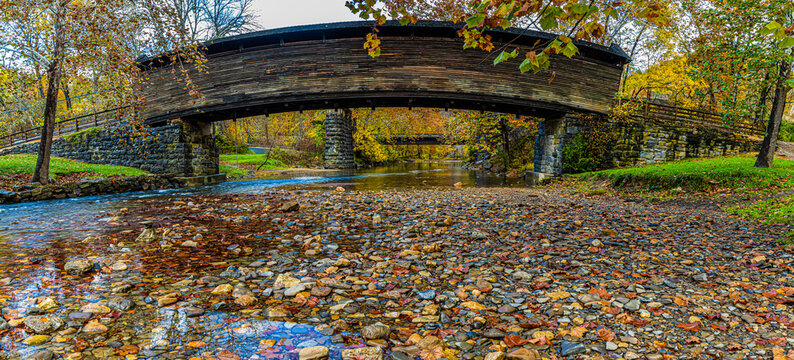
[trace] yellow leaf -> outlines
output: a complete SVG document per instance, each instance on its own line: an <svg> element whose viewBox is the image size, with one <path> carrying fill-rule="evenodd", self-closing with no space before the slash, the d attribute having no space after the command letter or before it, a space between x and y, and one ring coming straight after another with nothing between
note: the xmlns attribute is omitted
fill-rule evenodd
<svg viewBox="0 0 794 360"><path fill-rule="evenodd" d="M572 329L571 330L571 335L580 338L582 338L584 335L588 330L584 327L579 326Z"/></svg>
<svg viewBox="0 0 794 360"><path fill-rule="evenodd" d="M559 300L564 299L570 297L570 293L566 291L558 291L554 292L550 292L546 294L549 297L555 300Z"/></svg>

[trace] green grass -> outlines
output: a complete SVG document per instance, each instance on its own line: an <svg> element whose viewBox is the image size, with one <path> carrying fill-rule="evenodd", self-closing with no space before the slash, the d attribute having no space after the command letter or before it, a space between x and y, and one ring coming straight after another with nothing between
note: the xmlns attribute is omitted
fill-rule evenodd
<svg viewBox="0 0 794 360"><path fill-rule="evenodd" d="M221 164L219 168L220 173L226 174L228 176L235 178L241 178L249 176L249 174L247 170L242 169L232 166L225 165Z"/></svg>
<svg viewBox="0 0 794 360"><path fill-rule="evenodd" d="M56 157L52 157L50 161L50 171L51 177L56 176L64 176L76 173L89 173L93 175L88 178L101 178L113 176L135 176L147 174L147 172L137 169L121 166L88 164L77 161ZM35 168L37 155L8 155L0 157L0 173L15 174L33 174Z"/></svg>
<svg viewBox="0 0 794 360"><path fill-rule="evenodd" d="M220 155L220 162L226 164L235 165L239 163L241 165L260 166L267 158L267 165L262 166L260 170L277 170L287 168L287 166L280 160L272 158L272 155L268 160L268 156L265 154L260 155L256 154L236 155L231 154L227 155Z"/></svg>
<svg viewBox="0 0 794 360"><path fill-rule="evenodd" d="M794 195L780 197L780 198L758 201L754 203L741 205L727 209L730 212L761 220L766 223L774 223L778 224L787 223L794 223ZM788 236L794 236L793 232Z"/></svg>
<svg viewBox="0 0 794 360"><path fill-rule="evenodd" d="M705 159L688 160L630 168L616 169L580 174L575 177L586 179L608 180L616 187L638 187L654 190L667 190L680 187L691 190L705 190L717 188L724 188L750 191L764 189L771 189L776 190L794 188L794 161L783 159L776 159L772 169L761 169L753 167L756 157L750 154L730 157Z"/></svg>

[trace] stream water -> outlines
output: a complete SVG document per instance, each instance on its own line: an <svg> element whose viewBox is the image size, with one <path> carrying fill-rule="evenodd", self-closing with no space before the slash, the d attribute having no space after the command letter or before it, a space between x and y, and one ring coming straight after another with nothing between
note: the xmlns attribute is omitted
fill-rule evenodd
<svg viewBox="0 0 794 360"><path fill-rule="evenodd" d="M414 163L344 172L321 176L301 176L286 178L231 182L202 188L160 190L0 206L0 290L12 289L0 295L0 304L6 317L16 318L35 305L30 301L41 296L52 296L65 306L72 300L106 302L108 289L116 279L101 275L94 276L90 281L63 275L62 268L66 261L89 254L101 263L106 256L104 249L80 242L87 237L118 229L120 225L114 215L122 209L139 209L158 199L179 198L188 201L194 196L215 195L253 194L275 188L303 190L312 189L333 189L340 186L352 190L373 190L396 191L407 188L450 187L459 182L468 187L509 186L526 186L524 180L484 175L460 169L459 163ZM199 320L187 317L179 311L160 308L156 316L142 321L157 321L156 331L148 335L155 345L164 340L187 342L196 340L195 334L208 330L214 346L233 349L233 353L254 359L262 349L263 344L289 350L314 345L329 346L333 358L339 358L339 351L350 344L334 344L330 337L319 333L313 325L263 320L244 320L245 324L240 327L239 318L234 328L229 327L230 316L222 311L209 311ZM0 350L13 351L25 358L38 351L36 347L24 347L19 341L28 335L18 328L5 334L0 331ZM132 262L151 263L150 255L131 253L126 258ZM163 269L163 277L171 281L181 279ZM159 266L150 265L147 271L159 271ZM66 319L69 314L56 313ZM125 224L131 229L134 224ZM148 327L140 325L140 330Z"/></svg>

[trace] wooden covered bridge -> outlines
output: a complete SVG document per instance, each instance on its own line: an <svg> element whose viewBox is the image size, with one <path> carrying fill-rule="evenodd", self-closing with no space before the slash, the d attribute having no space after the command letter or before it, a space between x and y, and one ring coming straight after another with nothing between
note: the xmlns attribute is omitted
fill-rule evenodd
<svg viewBox="0 0 794 360"><path fill-rule="evenodd" d="M191 96L173 74L182 70L164 56L141 61L145 76L143 117L156 133L164 133L167 142L146 148L151 155L145 159L137 159L134 165L156 173L180 173L189 177L218 174L218 154L214 143L211 122L250 116L294 111L326 109L326 162L329 167L344 168L353 166L353 122L349 108L372 107L425 107L487 111L535 116L543 119L536 143L535 170L542 173L559 174L562 170L562 152L566 114L579 113L607 114L611 109L624 65L630 60L622 50L588 43L577 43L581 54L570 58L555 55L550 68L537 74L518 72L519 58L492 66L494 53L463 49L463 40L456 34L462 25L445 22L425 22L404 26L392 21L377 27L384 51L379 58L370 58L362 46L365 36L373 31L373 22L347 22L275 29L215 40L205 45L206 71L198 72L188 67L191 80L202 97ZM517 47L526 50L541 40L553 39L555 35L518 29L488 30L497 49ZM58 123L57 134L107 122L107 117L84 116ZM35 137L36 128L0 139L0 148ZM682 113L686 120L692 114L646 105L645 112L662 114L664 119L678 119ZM707 119L706 114L696 114L698 121ZM440 139L427 137L426 142L437 143ZM417 139L396 139L407 144Z"/></svg>
<svg viewBox="0 0 794 360"><path fill-rule="evenodd" d="M348 108L367 107L426 107L476 110L537 116L546 119L544 127L547 139L540 142L546 156L535 161L540 172L559 173L554 154L560 152L554 140L557 121L572 112L607 113L611 108L623 67L630 60L622 50L586 43L578 44L581 54L572 58L555 57L549 70L536 74L518 72L517 58L494 67L490 53L463 49L463 41L456 35L461 25L444 22L422 22L404 27L393 21L377 26L384 54L372 59L362 47L365 36L373 30L373 22L348 22L275 29L216 40L206 46L207 72L191 71L191 79L203 97L193 98L173 76L176 65L169 63L166 57L150 59L143 62L148 78L144 116L151 125L156 126L178 119L190 125L185 127L208 137L211 122L264 114L304 110L330 109L327 119L326 163L330 167L344 168L353 166L352 125ZM497 48L505 46L527 49L540 40L553 39L555 35L517 29L489 31ZM206 174L218 171L211 161L193 158L192 174ZM193 147L192 155L211 159L215 156L209 140Z"/></svg>

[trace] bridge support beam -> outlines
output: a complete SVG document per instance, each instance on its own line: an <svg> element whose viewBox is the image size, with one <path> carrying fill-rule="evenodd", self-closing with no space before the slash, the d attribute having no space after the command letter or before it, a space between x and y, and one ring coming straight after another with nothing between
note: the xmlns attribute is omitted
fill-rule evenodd
<svg viewBox="0 0 794 360"><path fill-rule="evenodd" d="M562 150L568 137L566 135L566 115L553 118L547 118L540 122L538 129L538 135L535 142L534 172L547 176L560 176L563 172L563 159Z"/></svg>
<svg viewBox="0 0 794 360"><path fill-rule="evenodd" d="M174 172L181 174L186 177L205 177L219 174L219 152L216 145L213 130L212 122L189 121L181 120L181 135L176 145L176 151L180 151L184 154L181 161L178 165Z"/></svg>
<svg viewBox="0 0 794 360"><path fill-rule="evenodd" d="M329 169L349 169L355 167L354 156L354 145L353 134L355 126L352 111L347 109L336 111L328 110L325 123L326 134L325 139L325 152L324 156L325 162L325 167Z"/></svg>

